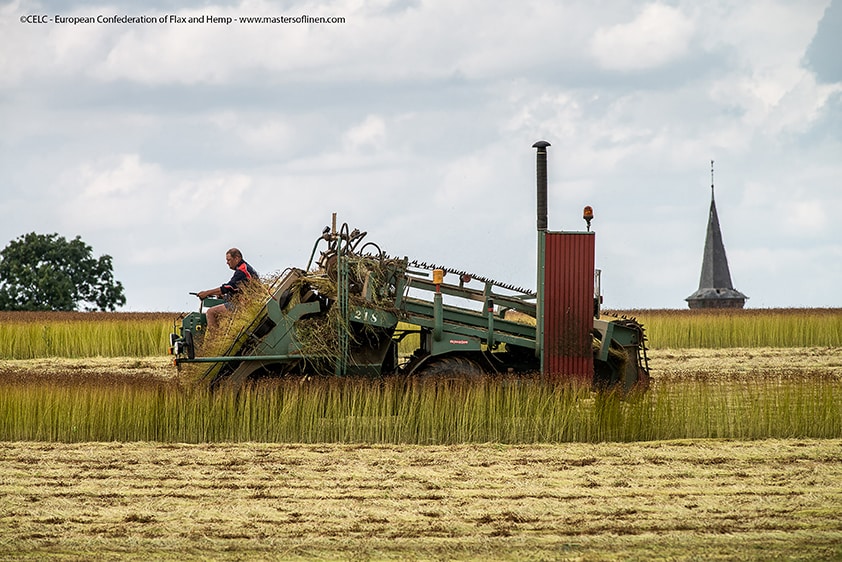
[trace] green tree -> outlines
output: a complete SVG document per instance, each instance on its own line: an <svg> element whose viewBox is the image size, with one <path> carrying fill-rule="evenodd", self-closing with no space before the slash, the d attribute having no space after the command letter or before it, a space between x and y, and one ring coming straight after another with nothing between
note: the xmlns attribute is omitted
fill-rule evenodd
<svg viewBox="0 0 842 562"><path fill-rule="evenodd" d="M83 242L79 236L70 241L56 234L45 235L32 232L22 236L8 244L0 253L0 310L51 310L68 311L81 309L88 310L112 310L126 303L122 283L114 280L111 255L104 255L95 260L92 254L92 248Z"/></svg>

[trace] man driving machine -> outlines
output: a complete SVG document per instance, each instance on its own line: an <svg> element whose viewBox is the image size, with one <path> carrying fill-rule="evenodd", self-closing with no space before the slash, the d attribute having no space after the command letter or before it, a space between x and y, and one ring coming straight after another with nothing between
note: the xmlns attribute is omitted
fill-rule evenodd
<svg viewBox="0 0 842 562"><path fill-rule="evenodd" d="M242 284L253 279L258 280L258 274L244 259L239 249L231 248L226 253L225 259L228 266L234 273L230 280L221 286L196 293L201 300L210 297L220 297L225 299L225 303L211 307L206 312L208 331L216 330L222 317L235 307L237 297L241 289Z"/></svg>

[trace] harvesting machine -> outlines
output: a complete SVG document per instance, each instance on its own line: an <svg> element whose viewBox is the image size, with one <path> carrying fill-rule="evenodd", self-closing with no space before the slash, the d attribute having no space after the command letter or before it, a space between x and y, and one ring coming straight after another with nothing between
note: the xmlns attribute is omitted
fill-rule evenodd
<svg viewBox="0 0 842 562"><path fill-rule="evenodd" d="M532 146L537 149L537 291L532 291L449 267L389 256L374 242L364 242L367 233L332 222L315 241L306 269L290 268L269 288L261 305L222 354L199 356L207 319L201 309L182 317L179 329L169 339L176 364L208 363L205 377L212 385L241 383L267 375L314 374L336 376L470 377L489 373L540 374L607 387L619 386L627 390L648 384L649 375L644 330L634 319L601 316L600 272L594 268L595 235L590 229L591 207L584 208L588 227L586 232L552 232L547 229L547 142L541 141ZM205 299L201 306L216 304L212 299Z"/></svg>

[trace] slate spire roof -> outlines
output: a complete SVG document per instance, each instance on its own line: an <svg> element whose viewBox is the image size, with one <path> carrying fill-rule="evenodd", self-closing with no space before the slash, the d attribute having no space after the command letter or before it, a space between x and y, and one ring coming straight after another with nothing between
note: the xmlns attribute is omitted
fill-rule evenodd
<svg viewBox="0 0 842 562"><path fill-rule="evenodd" d="M715 203L713 176L713 160L711 160L711 200L699 287L697 291L685 299L688 303L690 308L742 308L747 298L744 294L734 289L731 278Z"/></svg>

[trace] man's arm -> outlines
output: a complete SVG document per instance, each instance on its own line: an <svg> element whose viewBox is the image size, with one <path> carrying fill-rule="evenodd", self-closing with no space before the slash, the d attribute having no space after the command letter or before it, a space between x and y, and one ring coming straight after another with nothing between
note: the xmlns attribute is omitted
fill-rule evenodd
<svg viewBox="0 0 842 562"><path fill-rule="evenodd" d="M219 288L221 295L232 295L239 292L239 287L243 282L247 280L247 276L241 269L237 268L230 280Z"/></svg>
<svg viewBox="0 0 842 562"><path fill-rule="evenodd" d="M216 297L222 297L222 291L220 287L217 287L203 291L198 292L197 295L200 299L204 299L211 296Z"/></svg>

